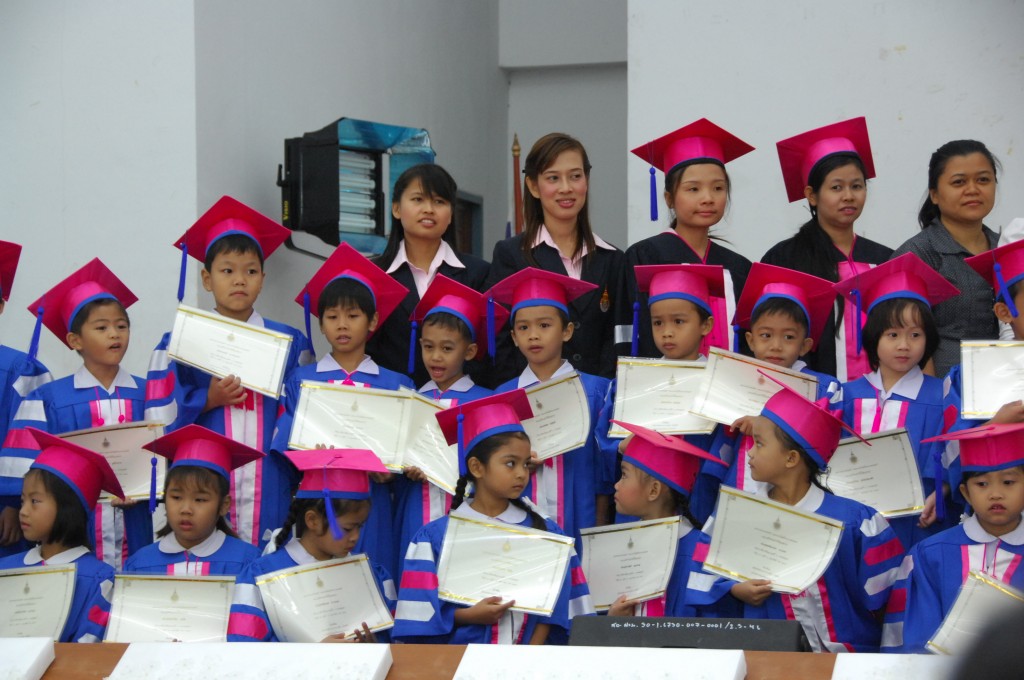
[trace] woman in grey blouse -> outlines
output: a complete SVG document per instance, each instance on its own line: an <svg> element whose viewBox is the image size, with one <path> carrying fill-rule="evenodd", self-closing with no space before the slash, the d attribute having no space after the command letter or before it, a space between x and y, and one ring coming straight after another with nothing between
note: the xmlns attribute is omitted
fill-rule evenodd
<svg viewBox="0 0 1024 680"><path fill-rule="evenodd" d="M996 247L999 236L982 222L994 206L999 163L983 143L973 140L958 140L946 143L933 153L929 164L928 195L919 213L921 232L907 241L893 253L893 258L911 251L936 270L961 291L960 295L935 307L934 314L940 335L940 344L933 358L936 376L943 377L953 365L959 363L959 341L964 338L998 338L998 330L993 311L994 293L990 284L964 263L964 259Z"/></svg>

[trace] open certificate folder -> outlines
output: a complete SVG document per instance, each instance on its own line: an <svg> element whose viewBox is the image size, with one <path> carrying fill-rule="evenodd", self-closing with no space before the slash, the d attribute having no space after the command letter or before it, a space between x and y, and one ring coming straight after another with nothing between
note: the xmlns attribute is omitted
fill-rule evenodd
<svg viewBox="0 0 1024 680"><path fill-rule="evenodd" d="M680 520L679 516L667 518L581 529L583 564L593 602L598 611L607 610L621 594L629 599L648 600L664 595L673 570L678 547Z"/></svg>
<svg viewBox="0 0 1024 680"><path fill-rule="evenodd" d="M1024 341L961 341L962 375L962 396L961 415L968 419L988 419L993 417L1002 405L1024 398Z"/></svg>
<svg viewBox="0 0 1024 680"><path fill-rule="evenodd" d="M393 619L380 593L367 555L355 554L344 558L321 561L309 565L287 568L263 575L256 580L266 610L278 639L288 642L318 642L331 635L345 634L347 638L365 622L372 632L393 628Z"/></svg>
<svg viewBox="0 0 1024 680"><path fill-rule="evenodd" d="M536 452L539 459L545 460L581 447L586 443L591 429L590 411L586 393L578 374L575 372L559 379L539 384L525 389L534 414L532 418L523 421L522 426L530 439L531 449Z"/></svg>
<svg viewBox="0 0 1024 680"><path fill-rule="evenodd" d="M620 357L617 364L614 420L640 425L664 434L672 435L710 433L715 426L715 422L690 413L696 391L701 385L705 367L705 362ZM610 437L622 438L628 436L629 432L612 422L608 433Z"/></svg>
<svg viewBox="0 0 1024 680"><path fill-rule="evenodd" d="M843 440L829 463L828 483L834 494L858 501L876 510L887 518L921 514L924 500L922 485L913 448L906 430L899 429L865 436L870 446L855 438Z"/></svg>
<svg viewBox="0 0 1024 680"><path fill-rule="evenodd" d="M703 568L737 582L757 579L772 580L772 591L797 595L818 581L831 562L836 552L843 529L843 522L814 513L808 513L766 498L723 486L720 490L712 531L712 542Z"/></svg>
<svg viewBox="0 0 1024 680"><path fill-rule="evenodd" d="M448 493L454 494L458 476L457 449L446 442L434 415L444 406L409 389L388 390L303 380L288 445L292 449L313 449L319 446L366 449L373 451L390 470L399 471L409 466L419 467L431 482Z"/></svg>
<svg viewBox="0 0 1024 680"><path fill-rule="evenodd" d="M230 375L238 376L244 388L275 398L279 398L292 340L292 335L237 321L212 313L179 304L167 351L170 358L220 378Z"/></svg>
<svg viewBox="0 0 1024 680"><path fill-rule="evenodd" d="M514 610L546 616L551 615L563 586L574 541L569 537L525 527L497 522L487 523L450 515L438 565L438 590L440 599L459 604L472 605L487 597L500 596L503 601L515 600Z"/></svg>
<svg viewBox="0 0 1024 680"><path fill-rule="evenodd" d="M956 600L935 635L927 644L927 648L934 653L952 655L964 653L973 647L978 638L986 629L990 623L1012 610L1020 610L1024 605L1024 593L980 572L970 572L962 585Z"/></svg>
<svg viewBox="0 0 1024 680"><path fill-rule="evenodd" d="M110 617L104 642L225 642L229 613L233 597L235 578L231 576L181 576L120 574L115 578Z"/></svg>
<svg viewBox="0 0 1024 680"><path fill-rule="evenodd" d="M163 425L143 422L133 422L69 432L58 436L80 446L101 454L111 466L124 492L127 499L149 499L153 466L152 459L156 458L156 482L157 496L162 498L167 459L143 449L143 445L150 443L165 434ZM105 493L100 500L108 500L113 497Z"/></svg>
<svg viewBox="0 0 1024 680"><path fill-rule="evenodd" d="M809 375L728 351L712 347L709 352L702 380L695 394L692 413L716 422L730 425L742 416L758 416L768 399L783 387L760 373L763 372L784 383L812 402L816 399L817 379Z"/></svg>
<svg viewBox="0 0 1024 680"><path fill-rule="evenodd" d="M47 637L55 640L59 639L65 625L73 598L75 585L76 565L72 563L67 565L47 566L0 570L0 601L3 614L0 618L0 637Z"/></svg>

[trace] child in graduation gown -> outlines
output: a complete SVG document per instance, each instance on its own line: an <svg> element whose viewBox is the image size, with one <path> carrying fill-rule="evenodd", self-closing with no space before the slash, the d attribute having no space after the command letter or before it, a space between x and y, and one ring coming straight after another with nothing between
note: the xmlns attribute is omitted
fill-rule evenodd
<svg viewBox="0 0 1024 680"><path fill-rule="evenodd" d="M465 364L484 355L487 347L484 343L494 334L487 329L487 300L483 295L459 283L439 274L426 291L413 313L412 322L413 333L418 326L421 336L419 343L424 365L431 379L418 389L420 393L448 407L492 395L491 391L476 384L464 371ZM398 556L403 555L414 535L425 524L446 515L451 507L452 494L429 481L421 470L409 466L394 482L395 514ZM499 305L494 305L494 326L502 327L507 319L507 311Z"/></svg>
<svg viewBox="0 0 1024 680"><path fill-rule="evenodd" d="M962 472L960 492L974 511L961 524L924 539L912 548L904 560L887 609L882 643L884 650L905 653L925 652L927 642L932 639L954 603L969 573L977 572L1018 589L1024 589L1024 569L1020 568L1024 553L1024 424L988 425L943 435L940 439L959 441Z"/></svg>
<svg viewBox="0 0 1024 680"><path fill-rule="evenodd" d="M867 309L867 322L860 334L872 371L843 386L843 420L859 434L875 433L905 427L914 450L926 497L925 508L921 515L897 518L892 521L893 528L907 549L923 538L955 524L957 513L950 503L943 442L923 442L947 431L957 417L947 402L947 385L940 379L924 374L923 369L938 346L939 336L932 314L932 306L957 294L957 289L911 252L836 285L836 291Z"/></svg>
<svg viewBox="0 0 1024 680"><path fill-rule="evenodd" d="M400 387L415 388L408 377L377 365L365 351L368 338L397 307L408 291L350 246L342 243L308 282L295 300L307 310L307 327L310 313L316 313L321 331L332 349L317 362L295 370L285 383L282 411L271 448L274 453L286 451L303 380L396 390ZM372 502L369 519L360 534L359 550L393 574L398 570L397 538L393 529L392 474L375 472L371 486Z"/></svg>
<svg viewBox="0 0 1024 680"><path fill-rule="evenodd" d="M29 308L41 311L39 321L82 357L83 365L74 374L40 386L22 401L12 423L12 430L31 426L55 434L143 420L146 383L142 378L132 375L120 365L129 345L130 325L126 309L138 299L99 259L94 259L55 286ZM96 556L116 569L120 569L127 557L153 540L152 521L146 503L103 501L95 507ZM11 477L22 476L37 452L29 448L16 448L3 450L5 472Z"/></svg>
<svg viewBox="0 0 1024 680"><path fill-rule="evenodd" d="M576 370L572 363L562 358L562 347L574 334L574 326L569 320L568 303L591 289L593 284L537 269L527 268L498 283L487 295L496 302L511 306L512 341L527 360L527 367L520 376L498 387L496 393L526 388L570 375ZM602 479L607 479L608 473L600 467L607 464L601 455L593 425L599 421L610 383L607 379L577 371L586 394L591 428L584 446L538 463L526 494L546 516L552 517L563 530L579 542L580 529L608 523L610 488L600 488Z"/></svg>
<svg viewBox="0 0 1024 680"><path fill-rule="evenodd" d="M673 216L669 227L661 233L639 241L628 248L625 255L627 270L621 278L621 288L616 300L616 348L619 355L624 355L632 332L634 308L640 311L638 356L657 357L646 307L642 300L638 302L636 280L633 274L637 265L677 264L684 263L722 266L726 272L725 297L715 301L712 316L720 320L707 339L707 345L727 349L733 346L731 329L725 320L733 318L736 301L743 289L751 264L749 260L712 239L709 232L724 216L732 185L724 165L754 150L751 146L706 119L701 119L631 151L650 165L652 222L658 218L654 174L656 168L665 173L664 200Z"/></svg>
<svg viewBox="0 0 1024 680"><path fill-rule="evenodd" d="M292 340L285 364L285 378L299 366L312 360L312 349L306 336L293 327L262 317L254 308L265 279L264 262L289 236L289 230L231 197L223 196L174 243L183 252L178 294L179 303L183 297L188 255L203 263L202 286L214 295L214 312L232 321L244 323L291 336ZM269 452L280 405L277 399L244 389L238 377L230 376L221 379L168 358L167 350L171 333L165 334L153 354L149 368L146 401L146 420L167 424L169 431L194 423L261 451ZM231 523L242 539L262 548L285 517L295 479L294 472L282 457L271 455L232 471L231 488L232 501Z"/></svg>
<svg viewBox="0 0 1024 680"><path fill-rule="evenodd" d="M743 618L799 620L814 651L843 652L878 652L882 628L877 614L884 609L904 552L901 543L882 515L859 502L831 494L819 479L838 446L843 423L830 412L824 399L814 404L786 386L770 398L752 427L755 445L747 455L753 478L766 486L756 493L801 511L816 513L843 522L843 530L835 554L820 579L808 589L796 595L772 593L770 581L761 579L732 584L730 594L741 602ZM714 516L703 529L710 536L714 536Z"/></svg>
<svg viewBox="0 0 1024 680"><path fill-rule="evenodd" d="M188 425L147 444L144 448L168 459L170 465L165 478L163 494L168 524L158 532L159 541L140 550L129 558L123 569L128 573L187 575L236 574L261 554L255 546L239 539L226 520L231 504L229 489L231 471L266 455L198 425Z"/></svg>
<svg viewBox="0 0 1024 680"><path fill-rule="evenodd" d="M394 639L410 643L485 644L543 644L551 638L565 639L574 616L594 613L586 581L576 554L572 552L557 602L551 615L546 617L511 610L514 600L504 601L497 595L485 598L471 606L449 603L439 599L437 569L449 518L445 516L426 525L418 532L406 553L393 632ZM461 475L450 515L490 523L498 522L563 534L557 523L540 515L533 506L521 497L529 478L530 442L521 424L522 420L533 416L525 391L518 389L457 406L436 415L449 444L458 444ZM469 484L473 484L474 494L470 499L465 496Z"/></svg>
<svg viewBox="0 0 1024 680"><path fill-rule="evenodd" d="M0 445L5 449L15 450L24 447L18 442L27 439L20 430L9 431L10 422L22 399L39 386L52 380L50 373L35 357L0 343ZM20 524L17 517L20 506L20 477L10 476L0 467L0 556L19 551L21 544ZM0 315L9 300L22 248L19 244L0 240ZM0 455L1 467L5 459Z"/></svg>
<svg viewBox="0 0 1024 680"><path fill-rule="evenodd" d="M365 450L318 449L306 451L289 451L287 456L303 475L285 523L274 539L277 549L249 564L237 578L234 598L229 619L227 638L229 642L278 641L255 581L262 575L279 570L347 556L356 549L360 532L370 513L371 497L368 473L388 471L373 453ZM395 587L388 572L370 558L375 584L389 610L394 611ZM340 631L325 638L322 642L342 642L350 635L358 642L388 641L388 634L373 634L364 623L362 630Z"/></svg>
<svg viewBox="0 0 1024 680"><path fill-rule="evenodd" d="M665 594L655 599L639 601L620 596L607 611L610 616L685 616L712 615L714 603L727 593L729 586L702 571L701 566L709 544L709 538L696 527L696 523L689 510L689 495L696 480L702 460L725 466L717 458L677 437L670 437L637 425L618 423L632 434L625 445L621 464L622 474L615 486L615 507L620 514L648 520L680 516L680 533L674 566Z"/></svg>
<svg viewBox="0 0 1024 680"><path fill-rule="evenodd" d="M90 545L93 532L90 516L102 491L122 498L123 492L108 462L101 455L29 426L25 431L40 449L25 476L19 518L26 540L38 544L26 552L0 558L0 570L41 566L76 565L73 596L66 622L56 642L99 642L103 640L110 611L110 596L113 586L114 568L96 558Z"/></svg>

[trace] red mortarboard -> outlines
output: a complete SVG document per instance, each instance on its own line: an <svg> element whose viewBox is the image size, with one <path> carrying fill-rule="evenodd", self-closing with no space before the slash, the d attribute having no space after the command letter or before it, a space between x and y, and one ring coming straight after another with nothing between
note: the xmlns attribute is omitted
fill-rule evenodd
<svg viewBox="0 0 1024 680"><path fill-rule="evenodd" d="M623 459L652 475L681 493L688 496L691 492L703 460L712 461L725 466L723 461L678 437L668 436L638 425L611 420L633 434L623 453Z"/></svg>
<svg viewBox="0 0 1024 680"><path fill-rule="evenodd" d="M100 454L32 427L26 428L41 450L30 467L47 471L55 475L70 486L80 499L87 513L91 513L99 499L102 490L123 499L124 493L108 461Z"/></svg>
<svg viewBox="0 0 1024 680"><path fill-rule="evenodd" d="M255 241L264 260L268 257L290 236L290 230L230 196L224 196L211 207L173 244L202 263L210 246L216 241L223 237L234 234L246 236Z"/></svg>
<svg viewBox="0 0 1024 680"><path fill-rule="evenodd" d="M1024 424L991 424L958 431L922 440L922 443L958 441L960 445L960 459L962 471L983 472L1003 470L1024 464Z"/></svg>
<svg viewBox="0 0 1024 680"><path fill-rule="evenodd" d="M568 315L568 303L584 294L597 289L595 284L575 279L570 277L531 267L523 269L497 283L485 294L488 298L511 307L512 318L522 308L537 306L554 306Z"/></svg>
<svg viewBox="0 0 1024 680"><path fill-rule="evenodd" d="M835 292L863 306L867 314L879 303L887 299L900 298L916 299L932 307L959 294L959 290L937 272L926 264L915 253L907 253L833 285Z"/></svg>
<svg viewBox="0 0 1024 680"><path fill-rule="evenodd" d="M674 265L642 265L634 267L638 292L649 293L648 306L662 299L679 299L688 300L712 314L710 302L711 297L724 298L724 270L722 266L714 265L672 264Z"/></svg>
<svg viewBox="0 0 1024 680"><path fill-rule="evenodd" d="M436 417L448 444L458 444L460 475L466 475L466 457L479 442L492 435L507 432L525 432L520 422L533 417L533 412L524 389L517 389L512 391L497 394L453 407L437 413Z"/></svg>
<svg viewBox="0 0 1024 680"><path fill-rule="evenodd" d="M864 167L865 179L876 177L865 118L859 117L815 129L778 142L777 149L788 198L792 202L803 199L809 176L814 166L825 157L838 153L853 153L859 157Z"/></svg>
<svg viewBox="0 0 1024 680"><path fill-rule="evenodd" d="M10 292L12 288L15 275L22 249L21 245L11 242L0 240L0 297L5 301L10 300Z"/></svg>
<svg viewBox="0 0 1024 680"><path fill-rule="evenodd" d="M802 309L807 319L808 327L808 337L812 338L816 346L834 306L836 294L832 282L805 273L758 262L753 264L736 307L734 322L739 328L749 328L751 318L758 307L769 298L783 298L793 301Z"/></svg>
<svg viewBox="0 0 1024 680"><path fill-rule="evenodd" d="M706 119L702 118L663 136L633 149L632 153L663 172L668 172L677 165L684 162L699 159L709 159L725 164L755 149L737 137Z"/></svg>
<svg viewBox="0 0 1024 680"><path fill-rule="evenodd" d="M315 449L287 451L285 455L303 474L295 498L323 498L329 525L335 538L340 540L344 533L338 524L330 502L332 498L363 500L370 498L370 482L368 474L372 472L387 473L387 469L372 451L361 449Z"/></svg>
<svg viewBox="0 0 1024 680"><path fill-rule="evenodd" d="M980 275L991 283L996 292L997 298L1001 297L1003 301L1009 308L1014 317L1018 316L1018 312L1015 302L1009 292L1009 288L1019 281L1024 280L1024 240L1019 240L966 259L965 262Z"/></svg>
<svg viewBox="0 0 1024 680"><path fill-rule="evenodd" d="M142 447L164 457L170 461L172 469L181 466L195 466L207 468L230 480L230 471L266 456L262 452L198 425L191 424L163 436Z"/></svg>

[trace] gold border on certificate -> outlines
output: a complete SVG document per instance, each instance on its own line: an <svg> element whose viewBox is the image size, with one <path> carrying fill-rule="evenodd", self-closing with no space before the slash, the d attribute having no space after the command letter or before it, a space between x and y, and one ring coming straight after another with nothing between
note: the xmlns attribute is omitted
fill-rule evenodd
<svg viewBox="0 0 1024 680"><path fill-rule="evenodd" d="M222 603L223 611L218 613L222 618L223 629L216 639L205 637L195 642L222 642L226 641L229 614L234 592L235 577L228 575L180 575L127 573L115 575L111 604L110 618L104 638L104 642L133 642L130 632L121 630L122 626L128 628L139 625L139 621L126 620L123 615L125 593L132 583L156 583L171 584L171 593L167 598L174 604L179 597L177 591L179 586L185 589L194 590L203 586L216 586L224 596ZM142 626L147 629L159 631L157 624L157 612L178 612L173 606L161 608L150 605L152 613ZM209 607L205 606L200 614L204 618L210 615ZM147 639L138 641L159 642L165 640ZM147 603L136 604L137 608Z"/></svg>
<svg viewBox="0 0 1024 680"><path fill-rule="evenodd" d="M900 428L878 433L861 435L869 444L878 440L899 437L906 460L907 470L907 476L911 476L911 483L916 485L914 496L921 501L905 508L893 508L885 509L872 502L870 498L863 498L849 492L836 477L835 465L838 460L842 460L841 456L845 456L848 450L852 447L864 449L859 439L852 437L843 439L830 461L830 473L827 480L829 484L837 487L834 491L836 495L848 497L874 509L888 519L918 514L922 513L924 506L924 498L923 489L912 444L906 429Z"/></svg>
<svg viewBox="0 0 1024 680"><path fill-rule="evenodd" d="M644 422L644 419L624 415L624 396L629 383L626 377L632 367L648 368L661 368L691 370L695 372L705 370L706 363L702 361L688 361L631 357L618 357L616 369L616 390L613 414L613 419L645 426L664 434L674 435L693 434L708 434L714 430L716 422L688 413L687 418L697 423L703 420L703 424L699 427L678 428L661 426L651 422ZM631 433L612 422L609 428L608 436L614 438L625 438ZM694 396L701 385L695 379L703 376L693 375L690 379L696 382Z"/></svg>
<svg viewBox="0 0 1024 680"><path fill-rule="evenodd" d="M674 531L670 531L669 544L667 552L663 585L657 590L650 592L630 595L629 599L644 601L664 595L673 572L678 546L679 536L682 525L682 519L679 515L673 517L601 526L582 529L580 533L582 542L581 548L584 573L588 574L588 580L593 570L593 565L589 558L592 539L590 537L612 534L642 531L664 526L674 527ZM592 592L595 610L604 611L608 609L614 601L608 603L598 602Z"/></svg>
<svg viewBox="0 0 1024 680"><path fill-rule="evenodd" d="M34 588L29 581L37 581L35 588L39 588L41 596L51 600L59 598L59 611L52 618L44 615L54 611L52 607L45 607L42 613L47 620L46 631L52 631L51 635L37 628L25 631L25 627L30 624L18 619L18 611L5 611L4 616L0 618L0 637L50 637L55 640L59 640L70 612L76 584L77 564L73 563L58 565L48 565L0 570L0 581L11 579L24 579L24 585L20 590L25 597L32 596ZM57 579L63 590L63 595L48 582ZM9 600L4 600L5 609L12 604ZM12 582L17 589L17 582ZM44 580L47 587L43 587Z"/></svg>
<svg viewBox="0 0 1024 680"><path fill-rule="evenodd" d="M578 373L574 372L555 380L551 380L525 388L526 395L529 400L534 413L534 417L526 420L522 423L531 441L531 446L537 453L539 460L546 460L579 448L585 444L591 431L590 412L585 388ZM580 424L579 430L573 433L574 441L553 451L540 449L541 443L547 438L536 431L540 421L545 418L540 412L548 410L540 399L543 392L564 386L571 381L577 381L573 393L576 402L558 404L556 408L570 407L572 413L562 413L559 421L564 425L560 431L564 433L570 426Z"/></svg>
<svg viewBox="0 0 1024 680"><path fill-rule="evenodd" d="M1022 377L1020 381L1015 380L1009 375L978 375L975 369L978 354L992 354L988 350L994 350L996 354L1005 349L1020 349L1019 356L1024 362L1024 341L1008 340L962 340L960 344L961 350L961 416L966 419L988 419L994 417L999 408L1006 403L1019 399L1022 395L1012 389L1017 382L1024 382L1024 365L1008 362L1005 367L1015 366ZM975 384L977 379L988 379L985 386L994 387L1001 385L1007 392L988 394Z"/></svg>
<svg viewBox="0 0 1024 680"><path fill-rule="evenodd" d="M153 441L164 435L165 425L144 421L135 421L128 423L124 423L77 430L60 434L57 436L107 457L103 449L105 443L98 448L82 442L90 439L95 435L111 432L129 432L135 430L148 430L149 435L144 438L146 444ZM126 494L126 499L149 500L152 469L152 459L156 458L156 495L158 499L162 498L168 459L145 450L140 447L137 452L146 462L139 461L136 465L140 468L144 465L146 469L144 484L137 484L134 488L138 490L132 493L126 480L118 478ZM108 502L115 496L103 492L99 501Z"/></svg>
<svg viewBox="0 0 1024 680"><path fill-rule="evenodd" d="M1019 604L1024 605L1024 593L981 572L971 570L962 585L954 603L944 618L939 628L926 645L928 649L936 653L947 655L956 655L958 651L934 642L941 638L948 638L957 631L951 619L955 611L958 621L968 604L960 601L966 595L969 599L972 593L978 588L989 588L1000 593L1010 600L1014 600ZM947 626L953 626L953 630L947 630ZM975 631L980 635L982 629Z"/></svg>
<svg viewBox="0 0 1024 680"><path fill-rule="evenodd" d="M238 376L243 387L275 399L280 397L288 356L293 339L291 335L266 328L230 319L223 316L185 305L179 304L176 313L189 317L196 317L219 325L237 328L247 334L265 336L276 342L277 349L275 362L270 373L277 376L276 385L259 385L246 381L244 376ZM227 374L215 373L208 367L200 365L182 357L174 351L174 339L173 332L167 352L170 359L223 379ZM175 329L179 325L175 317Z"/></svg>

